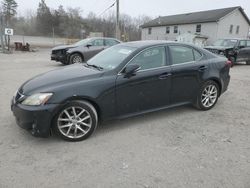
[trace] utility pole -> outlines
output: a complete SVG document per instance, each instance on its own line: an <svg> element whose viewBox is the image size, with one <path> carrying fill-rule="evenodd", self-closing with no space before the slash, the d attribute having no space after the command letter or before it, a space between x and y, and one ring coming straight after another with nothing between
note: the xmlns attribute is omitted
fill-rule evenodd
<svg viewBox="0 0 250 188"><path fill-rule="evenodd" d="M0 21L0 39L2 51L3 53L5 50L5 48L3 38L3 31L4 33L3 28L3 16L1 16Z"/></svg>
<svg viewBox="0 0 250 188"><path fill-rule="evenodd" d="M116 0L116 38L120 40L120 26L119 21L120 23L119 19L120 21L119 17L120 15L119 4L119 0Z"/></svg>

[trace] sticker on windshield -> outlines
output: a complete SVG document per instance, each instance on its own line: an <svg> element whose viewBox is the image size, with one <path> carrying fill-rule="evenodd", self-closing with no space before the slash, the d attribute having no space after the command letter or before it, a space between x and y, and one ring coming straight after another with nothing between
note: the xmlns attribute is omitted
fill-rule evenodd
<svg viewBox="0 0 250 188"><path fill-rule="evenodd" d="M129 54L133 51L131 50L125 49L121 49L117 52L127 55Z"/></svg>

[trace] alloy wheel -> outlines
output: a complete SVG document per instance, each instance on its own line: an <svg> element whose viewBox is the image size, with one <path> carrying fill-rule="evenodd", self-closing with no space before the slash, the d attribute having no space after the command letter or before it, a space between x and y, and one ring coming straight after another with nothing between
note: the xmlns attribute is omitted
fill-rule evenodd
<svg viewBox="0 0 250 188"><path fill-rule="evenodd" d="M87 110L81 107L75 106L68 108L61 112L61 113L58 117L57 122L58 130L66 137L72 139L77 139L85 136L90 130L92 126L92 122L93 122L90 114Z"/></svg>
<svg viewBox="0 0 250 188"><path fill-rule="evenodd" d="M214 85L207 85L204 89L202 93L201 102L204 107L208 108L212 107L215 103L217 99L218 95L218 90L216 86Z"/></svg>

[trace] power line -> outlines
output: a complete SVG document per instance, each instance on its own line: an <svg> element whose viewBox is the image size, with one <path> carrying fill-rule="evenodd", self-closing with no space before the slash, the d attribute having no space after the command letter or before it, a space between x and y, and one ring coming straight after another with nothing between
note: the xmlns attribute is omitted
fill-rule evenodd
<svg viewBox="0 0 250 188"><path fill-rule="evenodd" d="M101 13L97 16L100 16L104 14L104 13L113 7L114 7L114 6L116 3L116 1L114 2L107 8Z"/></svg>

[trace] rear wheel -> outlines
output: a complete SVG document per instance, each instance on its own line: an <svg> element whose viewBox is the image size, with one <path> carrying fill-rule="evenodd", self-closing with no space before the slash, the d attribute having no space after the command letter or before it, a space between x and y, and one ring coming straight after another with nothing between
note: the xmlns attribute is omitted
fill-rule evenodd
<svg viewBox="0 0 250 188"><path fill-rule="evenodd" d="M249 65L250 65L250 61L247 61L246 64Z"/></svg>
<svg viewBox="0 0 250 188"><path fill-rule="evenodd" d="M82 63L83 61L83 59L81 55L77 53L73 54L70 56L69 64Z"/></svg>
<svg viewBox="0 0 250 188"><path fill-rule="evenodd" d="M195 105L198 109L203 110L208 110L214 107L217 102L219 95L219 87L217 83L211 80L206 82L205 82L202 86L198 94L196 103Z"/></svg>
<svg viewBox="0 0 250 188"><path fill-rule="evenodd" d="M98 122L98 118L97 113L94 107L89 102L85 101L72 101L61 109L57 116L55 117L54 122L54 127L53 125L54 130L59 136L65 140L70 141L81 141L86 139L90 136L91 136L95 129L96 129Z"/></svg>

